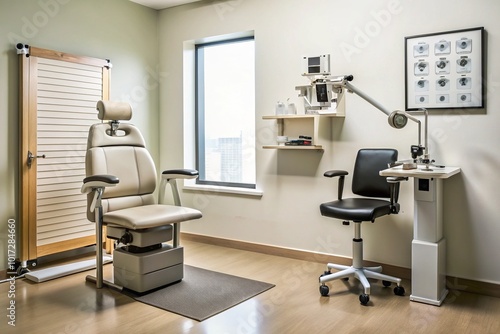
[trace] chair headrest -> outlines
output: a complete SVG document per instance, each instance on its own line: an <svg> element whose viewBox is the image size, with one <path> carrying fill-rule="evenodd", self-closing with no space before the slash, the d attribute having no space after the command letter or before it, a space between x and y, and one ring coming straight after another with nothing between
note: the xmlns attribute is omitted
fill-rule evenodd
<svg viewBox="0 0 500 334"><path fill-rule="evenodd" d="M123 121L121 120L127 121L131 119L132 115L132 109L129 103L125 102L105 101L101 100L97 102L96 110L98 110L98 118L103 121L107 120L114 121Z"/></svg>

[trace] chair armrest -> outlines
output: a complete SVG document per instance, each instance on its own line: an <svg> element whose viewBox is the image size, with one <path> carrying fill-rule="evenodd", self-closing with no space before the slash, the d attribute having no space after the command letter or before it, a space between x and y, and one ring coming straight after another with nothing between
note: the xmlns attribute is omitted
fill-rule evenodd
<svg viewBox="0 0 500 334"><path fill-rule="evenodd" d="M170 170L166 170L162 172L162 179L166 179L167 181L171 179L190 179L197 178L199 174L197 170L191 169L174 169Z"/></svg>
<svg viewBox="0 0 500 334"><path fill-rule="evenodd" d="M119 182L119 178L113 175L93 175L88 177L84 178L83 183L81 190L82 193L89 193L94 190L92 189L99 188L113 187L116 186Z"/></svg>
<svg viewBox="0 0 500 334"><path fill-rule="evenodd" d="M97 207L101 208L101 198L105 187L112 187L116 186L119 182L118 176L110 175L102 175L94 175L84 178L83 183L81 190L81 193L88 194L94 191L94 196L92 201L89 207L90 212L94 212Z"/></svg>
<svg viewBox="0 0 500 334"><path fill-rule="evenodd" d="M165 194L165 190L167 183L170 184L175 205L180 206L182 205L178 189L176 179L193 179L198 177L199 173L197 170L191 169L173 169L169 170L162 171L159 193L158 204L164 201Z"/></svg>
<svg viewBox="0 0 500 334"><path fill-rule="evenodd" d="M348 172L343 170L331 170L324 173L325 178L326 177L330 177L328 178L339 176L344 176L348 175Z"/></svg>
<svg viewBox="0 0 500 334"><path fill-rule="evenodd" d="M398 183L402 181L407 181L408 179L408 177L404 177L398 176L400 177L390 176L392 177L387 177L386 179L388 183Z"/></svg>
<svg viewBox="0 0 500 334"><path fill-rule="evenodd" d="M386 177L386 179L390 186L390 197L391 209L391 213L396 214L400 211L400 206L398 202L399 194L400 182L403 181L407 181L409 177L401 177L389 176L391 177Z"/></svg>
<svg viewBox="0 0 500 334"><path fill-rule="evenodd" d="M348 172L344 170L331 170L324 173L325 178L326 177L332 178L333 177L339 177L338 188L338 200L342 200L343 191L344 185L345 176L348 175Z"/></svg>

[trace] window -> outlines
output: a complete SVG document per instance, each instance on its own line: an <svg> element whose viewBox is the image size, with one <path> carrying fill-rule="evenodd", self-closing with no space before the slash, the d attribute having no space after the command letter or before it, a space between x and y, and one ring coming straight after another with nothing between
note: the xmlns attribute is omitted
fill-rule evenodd
<svg viewBox="0 0 500 334"><path fill-rule="evenodd" d="M248 188L255 188L256 179L255 162L255 62L254 41L253 37L243 38L196 45L196 161L199 172L198 184Z"/></svg>

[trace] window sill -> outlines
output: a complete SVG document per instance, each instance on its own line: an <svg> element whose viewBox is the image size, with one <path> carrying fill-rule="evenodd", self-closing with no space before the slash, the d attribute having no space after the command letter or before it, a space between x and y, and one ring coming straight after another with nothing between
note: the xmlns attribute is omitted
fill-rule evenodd
<svg viewBox="0 0 500 334"><path fill-rule="evenodd" d="M263 191L255 189L244 188L228 187L221 186L205 185L200 185L194 184L192 185L184 185L183 190L193 191L206 192L220 193L229 194L243 195L259 197L263 197Z"/></svg>

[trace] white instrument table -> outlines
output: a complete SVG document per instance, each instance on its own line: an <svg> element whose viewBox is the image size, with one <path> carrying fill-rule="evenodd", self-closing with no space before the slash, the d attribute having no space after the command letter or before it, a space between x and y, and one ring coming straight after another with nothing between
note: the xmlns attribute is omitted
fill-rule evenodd
<svg viewBox="0 0 500 334"><path fill-rule="evenodd" d="M443 235L442 208L442 180L461 172L460 167L439 167L431 166L429 171L424 170L420 165L418 169L403 170L401 166L381 170L380 176L414 177L414 232L412 244L412 292L409 300L440 306L447 295L445 269L446 271L446 241Z"/></svg>

